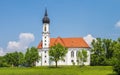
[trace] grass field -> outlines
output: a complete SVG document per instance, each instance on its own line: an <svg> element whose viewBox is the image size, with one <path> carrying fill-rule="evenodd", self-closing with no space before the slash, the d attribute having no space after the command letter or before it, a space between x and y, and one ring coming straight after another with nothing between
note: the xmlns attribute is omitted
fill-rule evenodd
<svg viewBox="0 0 120 75"><path fill-rule="evenodd" d="M53 68L47 67L40 67L26 68L0 68L0 75L115 75L112 70L112 67L110 66L86 66L82 67L76 66L64 66L57 68L51 67Z"/></svg>

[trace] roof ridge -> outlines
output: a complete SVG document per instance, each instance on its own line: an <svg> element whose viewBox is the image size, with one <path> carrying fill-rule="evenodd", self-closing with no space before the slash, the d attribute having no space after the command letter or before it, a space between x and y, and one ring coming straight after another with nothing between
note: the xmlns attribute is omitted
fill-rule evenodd
<svg viewBox="0 0 120 75"><path fill-rule="evenodd" d="M66 38L84 38L82 37L63 37Z"/></svg>
<svg viewBox="0 0 120 75"><path fill-rule="evenodd" d="M84 38L82 37L62 37L58 36L57 38ZM52 39L54 38L53 36Z"/></svg>

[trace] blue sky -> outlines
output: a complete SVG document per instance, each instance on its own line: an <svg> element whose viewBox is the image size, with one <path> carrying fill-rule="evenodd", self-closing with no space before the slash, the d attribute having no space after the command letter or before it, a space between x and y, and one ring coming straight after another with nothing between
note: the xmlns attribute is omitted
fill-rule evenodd
<svg viewBox="0 0 120 75"><path fill-rule="evenodd" d="M55 37L59 36L64 37L83 37L89 35L87 34L91 34L94 37L109 38L113 39L117 39L120 35L120 0L0 0L0 48L3 48L1 49L6 50L7 47L9 42L12 41L16 41L18 42L20 40L19 37L21 33L29 33L33 34L35 38L33 43L32 41L29 46L37 46L41 39L42 27L42 19L44 15L45 9L46 6L47 8L49 17L51 22L50 25L50 29L51 37Z"/></svg>

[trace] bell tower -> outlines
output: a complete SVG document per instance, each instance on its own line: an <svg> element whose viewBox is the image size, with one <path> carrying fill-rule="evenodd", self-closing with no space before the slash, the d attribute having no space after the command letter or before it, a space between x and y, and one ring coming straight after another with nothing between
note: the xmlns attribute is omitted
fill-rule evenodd
<svg viewBox="0 0 120 75"><path fill-rule="evenodd" d="M50 38L50 31L49 27L50 23L50 19L48 18L47 9L45 10L45 14L42 21L43 22L43 26L42 39L42 48L49 48Z"/></svg>

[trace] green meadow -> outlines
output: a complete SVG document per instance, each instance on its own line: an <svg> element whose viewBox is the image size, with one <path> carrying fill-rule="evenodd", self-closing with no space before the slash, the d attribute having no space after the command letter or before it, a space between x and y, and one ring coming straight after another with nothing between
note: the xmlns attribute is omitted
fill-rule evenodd
<svg viewBox="0 0 120 75"><path fill-rule="evenodd" d="M82 67L78 66L63 66L61 67L56 68L54 67L39 67L25 68L24 67L22 68L12 67L14 68L0 68L0 75L115 75L113 71L112 72L112 67L110 66L86 66Z"/></svg>

